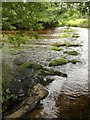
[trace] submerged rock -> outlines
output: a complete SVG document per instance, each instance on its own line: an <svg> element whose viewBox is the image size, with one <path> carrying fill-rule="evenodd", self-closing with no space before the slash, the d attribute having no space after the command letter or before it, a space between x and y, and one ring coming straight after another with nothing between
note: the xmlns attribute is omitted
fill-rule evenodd
<svg viewBox="0 0 90 120"><path fill-rule="evenodd" d="M9 117L9 119L12 118L22 118L25 114L26 113L30 111L35 108L35 107L40 100L45 98L48 94L48 91L40 84L36 84L38 85L35 85L30 93L30 94L26 99L22 101L22 103L15 108L16 109L12 111L14 112L10 114L5 116L4 119L7 120Z"/></svg>
<svg viewBox="0 0 90 120"><path fill-rule="evenodd" d="M20 54L16 56L14 60L14 64L19 65L20 65L26 62L26 60L24 56Z"/></svg>

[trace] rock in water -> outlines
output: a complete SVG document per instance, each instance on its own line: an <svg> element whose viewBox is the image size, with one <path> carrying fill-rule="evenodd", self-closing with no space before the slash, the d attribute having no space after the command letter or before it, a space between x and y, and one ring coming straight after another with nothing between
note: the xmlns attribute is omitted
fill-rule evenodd
<svg viewBox="0 0 90 120"><path fill-rule="evenodd" d="M6 119L10 118L8 119L13 118L21 118L24 116L22 115L26 115L24 114L30 111L35 108L35 107L40 100L45 98L48 94L48 91L40 84L38 84L34 86L31 93L33 95L31 95L24 100L17 108L15 108L14 112L4 117L4 119L8 120Z"/></svg>
<svg viewBox="0 0 90 120"><path fill-rule="evenodd" d="M24 64L22 63L26 62L26 60L24 56L19 54L19 55L16 56L14 60L14 64L19 65Z"/></svg>

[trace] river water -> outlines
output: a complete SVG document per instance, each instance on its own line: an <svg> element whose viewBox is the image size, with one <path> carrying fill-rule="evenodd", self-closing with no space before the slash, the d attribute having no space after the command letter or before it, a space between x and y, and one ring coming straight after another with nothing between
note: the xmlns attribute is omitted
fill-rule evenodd
<svg viewBox="0 0 90 120"><path fill-rule="evenodd" d="M74 120L72 119L79 120L89 120L90 118L90 106L89 101L88 76L88 29L86 28L78 28L74 27L71 29L77 30L78 34L79 34L79 38L61 38L59 37L61 32L65 27L59 27L57 28L49 29L40 34L42 37L41 39L37 40L33 40L27 41L23 49L20 53L16 54L17 55L13 56L19 58L19 54L28 61L33 61L38 63L42 65L46 68L52 68L55 70L67 73L68 77L66 78L65 78L58 76L49 76L49 77L54 79L53 81L46 86L45 87L49 92L49 94L45 99L40 101L40 102L36 107L35 109L29 112L25 115L25 118L58 118L68 120ZM75 43L79 43L83 46L75 47L66 47L64 46L60 47L64 50L58 51L51 50L51 48L50 44L57 42L63 42L66 41L71 41ZM60 66L48 67L50 61L56 59L58 59L63 56L70 60L71 59L76 59L80 61L76 64L69 63L65 65ZM78 51L81 54L79 54L76 56L75 56L64 54L62 53L66 50Z"/></svg>
<svg viewBox="0 0 90 120"><path fill-rule="evenodd" d="M64 55L68 60L74 58L80 60L80 63L74 64L68 63L67 65L51 67L54 69L68 74L68 78L64 78L56 76L50 76L55 79L54 80L53 82L46 86L46 88L49 92L49 94L44 100L40 101L40 103L33 111L28 113L25 117L28 118L59 118L69 120L75 119L78 120L86 120L90 119L89 106L88 99L88 29L84 28L72 28L76 30L77 30L78 33L80 37L76 39L72 39L64 38L62 39L57 37L59 36L61 31L64 28L59 27L47 31L47 32L42 34L43 37L44 35L44 40L42 41L43 40L38 41L38 44L37 41L35 46L34 44L33 51L31 46L30 51L26 50L25 53L27 54L27 58L31 59L41 64L46 67L48 67L48 64L50 60L57 59L63 56L62 52L65 50L75 50L79 52L80 54L76 56L68 55ZM65 41L65 40L72 41L77 42L75 43L79 43L83 46L75 47L61 47L64 49L61 51L56 51L50 50L50 48L49 44L56 42ZM35 44L35 40L34 43Z"/></svg>

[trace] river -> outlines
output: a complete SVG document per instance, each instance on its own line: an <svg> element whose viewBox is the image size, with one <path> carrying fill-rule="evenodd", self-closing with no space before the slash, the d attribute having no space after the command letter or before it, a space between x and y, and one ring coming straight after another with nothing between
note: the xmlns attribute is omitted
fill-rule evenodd
<svg viewBox="0 0 90 120"><path fill-rule="evenodd" d="M30 118L58 118L73 119L75 119L73 118L82 120L84 119L88 119L88 108L86 107L90 107L86 104L88 104L88 65L88 29L84 28L72 28L77 30L80 37L76 40L78 42L82 44L82 47L66 48L64 46L64 51L65 49L72 50L76 50L80 52L80 55L74 57L75 59L75 57L81 61L81 63L77 63L76 65L69 64L61 66L57 66L53 69L64 72L68 74L68 76L67 78L57 77L59 76L54 76L54 81L48 85L47 84L46 88L49 92L49 94L44 100L40 102L40 106L39 104L36 109L26 115L25 117ZM38 44L40 45L36 45L37 49L35 48L34 50L35 54L32 53L32 51L30 52L34 55L30 57L33 59L35 57L36 61L38 61L42 64L47 66L48 63L45 61L61 57L62 56L62 52L58 51L52 51L48 50L49 45L45 46L47 45ZM48 33L44 34L43 35L43 36L47 36L43 43L51 43L65 40L63 39L58 39L57 36L59 35L62 28L60 27L61 28L56 28L52 30L49 30ZM73 57L68 55L65 57L69 58Z"/></svg>
<svg viewBox="0 0 90 120"><path fill-rule="evenodd" d="M49 94L44 100L40 101L40 102L35 109L25 115L25 118L59 118L67 120L73 120L71 119L80 120L88 120L90 119L89 106L90 105L88 101L89 100L88 79L88 29L86 28L79 28L73 27L74 30L77 30L79 37L76 39L64 38L60 38L58 37L64 27L60 27L56 28L50 29L43 33L41 33L42 38L38 40L27 41L22 52L19 54L25 57L24 58L28 60L28 61L31 60L40 64L47 68L49 68L48 65L51 60L58 59L63 56L64 56L68 59L73 59L71 58L78 59L80 62L76 64L69 63L65 65L59 66L49 67L52 68L55 70L67 73L68 77L66 78L65 78L58 76L49 76L49 77L54 79L52 82L45 86L46 88L49 92ZM49 48L51 48L50 44L57 42L62 42L67 41L65 40L70 41L77 43L79 43L83 46L75 47L66 47L64 46L60 47L64 50L58 51L54 51ZM81 53L76 56L68 55L63 55L63 52L66 50L75 50Z"/></svg>

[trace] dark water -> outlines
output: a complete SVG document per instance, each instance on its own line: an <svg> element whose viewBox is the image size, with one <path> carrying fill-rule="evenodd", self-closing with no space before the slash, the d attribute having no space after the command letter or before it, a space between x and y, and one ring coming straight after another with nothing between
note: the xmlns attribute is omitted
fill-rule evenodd
<svg viewBox="0 0 90 120"><path fill-rule="evenodd" d="M19 58L21 54L27 61L33 61L38 63L44 66L45 67L49 68L48 65L51 59L52 60L57 59L63 56L64 56L68 59L73 59L71 58L78 59L80 62L76 64L74 64L68 63L68 64L61 66L49 67L52 68L55 70L63 72L68 74L68 77L66 78L61 77L57 76L48 76L55 79L54 80L54 81L50 83L46 86L46 88L49 92L49 94L44 100L40 101L40 104L32 111L26 114L25 118L59 118L67 120L74 120L72 119L79 120L89 120L90 118L90 114L89 110L90 106L89 100L88 77L88 29L84 28L72 28L76 30L77 30L78 33L80 37L76 39L60 38L58 37L60 34L63 27L59 27L57 28L51 29L47 31L44 31L42 35L42 38L37 41L38 40L27 41L26 45L21 49L20 54L15 54L17 55L13 56ZM51 44L57 42L63 42L66 41L72 41L75 43L79 43L83 46L75 47L68 47L68 48L64 46L62 51L55 51L51 50L51 46L48 44ZM80 54L76 56L69 55L63 54L63 50L64 52L66 50L75 50L79 52Z"/></svg>

